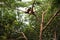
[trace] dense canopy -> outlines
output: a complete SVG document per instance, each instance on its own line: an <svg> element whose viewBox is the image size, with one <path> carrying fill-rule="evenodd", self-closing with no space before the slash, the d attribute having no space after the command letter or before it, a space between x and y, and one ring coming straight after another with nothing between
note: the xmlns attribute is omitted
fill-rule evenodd
<svg viewBox="0 0 60 40"><path fill-rule="evenodd" d="M28 1L20 0L0 0L0 40L60 40L60 29L59 31L60 27L60 0L26 0ZM30 13L25 13L25 11L27 11L31 6L31 10L28 12L32 12L29 14ZM33 8L34 12L35 16L34 16L32 11L31 11ZM33 5L34 3L34 7Z"/></svg>

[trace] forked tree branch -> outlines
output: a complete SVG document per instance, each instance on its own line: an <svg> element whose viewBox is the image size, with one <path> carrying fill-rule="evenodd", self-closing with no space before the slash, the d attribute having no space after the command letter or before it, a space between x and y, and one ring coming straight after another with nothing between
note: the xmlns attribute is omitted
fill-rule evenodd
<svg viewBox="0 0 60 40"><path fill-rule="evenodd" d="M52 21L55 17L56 15L57 17L57 15L60 11L59 9L50 19L46 24L43 29L43 32Z"/></svg>
<svg viewBox="0 0 60 40"><path fill-rule="evenodd" d="M18 37L17 39L25 38L23 39L28 40L24 33L22 32L18 32L24 37Z"/></svg>

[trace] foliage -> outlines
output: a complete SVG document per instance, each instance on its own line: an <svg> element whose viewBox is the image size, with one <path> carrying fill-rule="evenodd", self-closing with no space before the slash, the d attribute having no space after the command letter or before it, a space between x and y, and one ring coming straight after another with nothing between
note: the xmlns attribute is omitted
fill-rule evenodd
<svg viewBox="0 0 60 40"><path fill-rule="evenodd" d="M22 0L0 0L0 3L3 2L3 4L0 4L0 40L9 40L10 39L10 40L19 40L20 39L19 37L20 37L20 32L24 32L27 38L28 38L28 40L39 40L39 35L40 35L40 24L41 24L41 20L42 18L41 18L42 15L41 15L43 12L47 10L47 12L45 13L45 15L44 15L44 25L46 25L46 23L48 22L48 20L50 20L50 18L53 16L54 13L56 13L57 10L60 9L60 5L59 4L60 4L60 0L35 0L35 4L34 5L36 6L34 7L36 11L36 13L35 13L37 16L34 16L34 15L26 14L21 11L21 12L17 10L16 8L18 8L18 7L23 7L24 8L24 7L29 7L33 3L33 0L31 2L22 2ZM59 39L60 33L59 29L60 29L60 25L59 25L60 24L60 13L53 19L53 21L49 24L48 27L44 30L44 32L43 32L43 40L53 40L54 37L53 37L54 34L53 33L56 30L57 33L57 39ZM19 39L17 39L18 37ZM37 17L37 16L39 16ZM27 22L29 22L27 23ZM39 19L38 19L39 18Z"/></svg>

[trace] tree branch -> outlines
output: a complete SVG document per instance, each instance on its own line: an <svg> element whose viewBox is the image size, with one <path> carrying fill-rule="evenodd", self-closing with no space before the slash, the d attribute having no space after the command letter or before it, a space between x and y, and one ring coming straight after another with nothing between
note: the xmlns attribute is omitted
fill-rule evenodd
<svg viewBox="0 0 60 40"><path fill-rule="evenodd" d="M55 17L56 15L57 17L57 15L60 11L59 9L50 19L44 27L43 30L43 32L52 21Z"/></svg>
<svg viewBox="0 0 60 40"><path fill-rule="evenodd" d="M23 37L19 37L16 39L22 38L26 38L24 39L28 40L24 33L22 32L18 32L23 35Z"/></svg>

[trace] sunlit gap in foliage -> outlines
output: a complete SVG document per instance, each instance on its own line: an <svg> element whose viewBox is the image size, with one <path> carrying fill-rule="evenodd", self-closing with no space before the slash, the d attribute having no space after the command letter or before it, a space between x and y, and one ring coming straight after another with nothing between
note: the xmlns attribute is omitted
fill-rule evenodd
<svg viewBox="0 0 60 40"><path fill-rule="evenodd" d="M27 16L29 15L24 13L19 14L19 17L17 11L19 10L14 11L16 12L16 18L18 22L20 21L28 25L29 25L29 18ZM24 12L26 10L24 8L20 8L18 9L23 9ZM21 12L23 11L18 11Z"/></svg>
<svg viewBox="0 0 60 40"><path fill-rule="evenodd" d="M21 21L26 24L29 24L29 18L27 17L28 15L24 13L25 14L19 14L23 16L22 17Z"/></svg>
<svg viewBox="0 0 60 40"><path fill-rule="evenodd" d="M33 0L31 0L22 0L22 2L29 2Z"/></svg>
<svg viewBox="0 0 60 40"><path fill-rule="evenodd" d="M33 0L31 0L21 0L21 2L29 2ZM19 1L15 0L17 2L15 3L20 3L20 0Z"/></svg>
<svg viewBox="0 0 60 40"><path fill-rule="evenodd" d="M4 4L4 2L0 2L0 4Z"/></svg>

